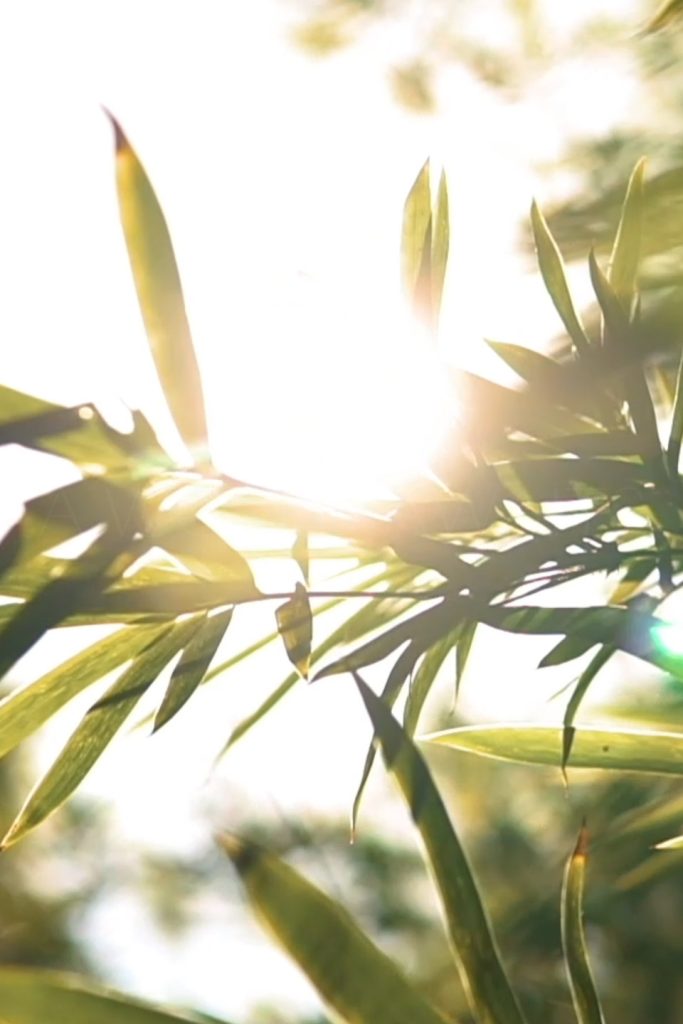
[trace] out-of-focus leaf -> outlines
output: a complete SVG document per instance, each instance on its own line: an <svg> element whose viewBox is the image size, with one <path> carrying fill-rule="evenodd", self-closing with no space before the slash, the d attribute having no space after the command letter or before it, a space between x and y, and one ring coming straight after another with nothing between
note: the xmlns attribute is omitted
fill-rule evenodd
<svg viewBox="0 0 683 1024"><path fill-rule="evenodd" d="M304 679L308 678L310 664L312 637L312 613L306 589L301 583L297 582L294 595L276 609L276 621L288 658L297 669Z"/></svg>
<svg viewBox="0 0 683 1024"><path fill-rule="evenodd" d="M646 553L642 557L634 558L629 564L609 596L609 604L625 604L641 591L646 580L657 568L658 562L656 557L652 556L648 557Z"/></svg>
<svg viewBox="0 0 683 1024"><path fill-rule="evenodd" d="M6 754L36 730L64 705L80 692L129 660L136 657L157 638L164 627L155 624L122 628L112 635L96 642L19 691L8 695L0 704L0 758Z"/></svg>
<svg viewBox="0 0 683 1024"><path fill-rule="evenodd" d="M176 425L195 462L207 462L207 430L201 381L186 313L181 284L171 239L163 212L144 168L116 120L110 116L114 130L116 147L116 175L121 219L140 307L160 381Z"/></svg>
<svg viewBox="0 0 683 1024"><path fill-rule="evenodd" d="M677 836L656 844L655 848L659 850L674 850L683 849L683 836Z"/></svg>
<svg viewBox="0 0 683 1024"><path fill-rule="evenodd" d="M310 557L308 532L303 529L297 532L295 541L292 548L292 556L296 562L301 571L304 583L308 585L309 579Z"/></svg>
<svg viewBox="0 0 683 1024"><path fill-rule="evenodd" d="M630 178L620 220L611 255L609 279L617 296L626 312L630 313L635 298L637 275L640 260L643 207L643 181L646 161L642 158L636 165Z"/></svg>
<svg viewBox="0 0 683 1024"><path fill-rule="evenodd" d="M405 733L379 698L353 673L371 720L388 769L394 774L422 837L441 897L452 947L461 980L474 1016L484 1024L523 1024L523 1016L508 981L467 859L425 762Z"/></svg>
<svg viewBox="0 0 683 1024"><path fill-rule="evenodd" d="M2 967L0 971L0 1019L3 1024L203 1024L229 1024L204 1015L200 1017L184 1011L164 1009L138 999L100 986L78 976L20 967Z"/></svg>
<svg viewBox="0 0 683 1024"><path fill-rule="evenodd" d="M205 676L229 625L233 612L232 607L212 615L204 616L197 630L190 639L174 669L165 694L154 719L154 731L156 732L171 719L190 698Z"/></svg>
<svg viewBox="0 0 683 1024"><path fill-rule="evenodd" d="M333 1011L350 1024L444 1024L446 1019L423 1000L396 965L369 940L344 909L275 856L244 840L231 836L221 836L218 841L235 866L253 907L279 943L298 964Z"/></svg>
<svg viewBox="0 0 683 1024"><path fill-rule="evenodd" d="M124 588L112 588L104 593L99 593L82 604L82 613L92 617L91 621L124 621L145 617L167 618L228 605L252 601L261 596L255 585L246 581L227 582L195 581L174 582L144 585Z"/></svg>
<svg viewBox="0 0 683 1024"><path fill-rule="evenodd" d="M192 518L189 522L168 531L161 530L157 541L163 548L176 557L195 575L208 580L238 582L255 587L252 573L246 560L208 525L197 518Z"/></svg>
<svg viewBox="0 0 683 1024"><path fill-rule="evenodd" d="M565 772L571 751L576 730L573 725L577 713L585 695L596 676L615 652L615 648L610 645L603 645L593 657L581 674L573 690L572 695L567 705L563 721L562 758L561 769Z"/></svg>
<svg viewBox="0 0 683 1024"><path fill-rule="evenodd" d="M579 355L587 353L590 348L590 343L575 307L567 284L562 256L538 205L534 202L531 208L531 219L539 266L546 288Z"/></svg>
<svg viewBox="0 0 683 1024"><path fill-rule="evenodd" d="M580 831L575 848L567 863L564 878L561 906L562 942L566 969L578 1024L605 1024L590 967L583 926L583 898L587 852L587 832L584 825Z"/></svg>
<svg viewBox="0 0 683 1024"><path fill-rule="evenodd" d="M538 667L542 668L564 664L585 654L596 643L591 639L571 634L561 639L540 661Z"/></svg>
<svg viewBox="0 0 683 1024"><path fill-rule="evenodd" d="M2 849L14 843L39 824L68 798L87 774L119 730L134 707L167 664L189 640L197 629L196 619L190 619L167 628L158 639L144 649L133 663L89 710L45 775L32 792L2 841Z"/></svg>
<svg viewBox="0 0 683 1024"><path fill-rule="evenodd" d="M456 651L455 696L457 700L466 666L468 661L477 626L477 621L467 621L462 624L455 650Z"/></svg>
<svg viewBox="0 0 683 1024"><path fill-rule="evenodd" d="M591 728L581 727L576 730L569 762L573 768L611 769L660 774L683 775L683 733ZM547 765L560 767L562 760L562 730L557 727L503 724L499 725L464 727L448 730L422 737L426 741L492 758L521 763Z"/></svg>
<svg viewBox="0 0 683 1024"><path fill-rule="evenodd" d="M648 23L643 30L644 33L653 33L661 29L666 27L683 15L683 0L666 0Z"/></svg>

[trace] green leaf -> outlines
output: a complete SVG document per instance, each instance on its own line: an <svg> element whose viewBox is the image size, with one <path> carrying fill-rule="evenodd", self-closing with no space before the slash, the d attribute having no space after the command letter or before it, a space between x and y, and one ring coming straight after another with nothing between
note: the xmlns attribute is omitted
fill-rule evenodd
<svg viewBox="0 0 683 1024"><path fill-rule="evenodd" d="M43 778L34 789L2 841L2 849L14 843L39 824L68 798L88 773L121 727L132 710L166 665L189 640L197 629L196 619L190 619L167 628L158 639L144 649L131 665L89 710Z"/></svg>
<svg viewBox="0 0 683 1024"><path fill-rule="evenodd" d="M307 680L310 666L312 637L312 613L306 589L301 583L297 582L294 595L276 609L276 621L288 658L297 669L303 678Z"/></svg>
<svg viewBox="0 0 683 1024"><path fill-rule="evenodd" d="M643 181L646 161L642 158L636 165L630 178L611 255L609 278L615 293L627 314L631 311L636 293L637 274L640 260L643 207Z"/></svg>
<svg viewBox="0 0 683 1024"><path fill-rule="evenodd" d="M218 841L233 863L247 892L251 905L279 943L303 970L328 1006L349 1024L444 1024L446 1020L420 996L397 966L366 937L345 909L272 854L245 840L230 836L220 836Z"/></svg>
<svg viewBox="0 0 683 1024"><path fill-rule="evenodd" d="M199 519L194 518L180 526L169 530L163 529L161 521L152 533L152 538L165 550L177 558L195 575L207 580L242 583L256 590L251 570L245 558L225 541L217 532Z"/></svg>
<svg viewBox="0 0 683 1024"><path fill-rule="evenodd" d="M407 294L420 317L431 316L431 297L432 261L431 257L432 239L432 213L430 171L429 159L427 160L418 174L409 192L404 206L401 251L403 284Z"/></svg>
<svg viewBox="0 0 683 1024"><path fill-rule="evenodd" d="M595 640L574 634L562 638L540 661L538 667L542 668L564 664L583 655L595 645Z"/></svg>
<svg viewBox="0 0 683 1024"><path fill-rule="evenodd" d="M579 355L587 353L590 348L590 343L575 307L567 284L562 256L538 205L534 202L531 208L531 219L539 266L546 288Z"/></svg>
<svg viewBox="0 0 683 1024"><path fill-rule="evenodd" d="M5 755L36 730L77 694L129 660L134 658L159 636L164 626L154 625L126 627L91 645L21 690L8 696L0 702L0 757Z"/></svg>
<svg viewBox="0 0 683 1024"><path fill-rule="evenodd" d="M524 1019L508 981L468 861L424 761L404 731L379 698L353 673L373 726L387 767L395 776L422 837L443 905L452 948L462 983L474 1017L482 1024L523 1024Z"/></svg>
<svg viewBox="0 0 683 1024"><path fill-rule="evenodd" d="M569 763L574 768L606 769L671 775L683 775L683 734L679 733L642 730L601 729L581 727L576 729ZM499 725L462 727L428 735L421 739L459 750L506 761L560 767L562 760L562 730L557 727L503 724Z"/></svg>
<svg viewBox="0 0 683 1024"><path fill-rule="evenodd" d="M174 1011L158 1008L147 1002L111 990L74 975L18 967L2 967L0 971L0 1011L2 1024L202 1024L228 1024L205 1016L199 1017L181 1010Z"/></svg>
<svg viewBox="0 0 683 1024"><path fill-rule="evenodd" d="M579 677L566 708L563 723L562 758L561 767L564 774L569 759L576 731L573 724L581 703L591 684L599 672L615 653L615 648L611 645L603 645L596 653Z"/></svg>
<svg viewBox="0 0 683 1024"><path fill-rule="evenodd" d="M431 263L431 298L432 326L436 328L442 303L443 290L448 262L450 238L450 223L447 181L443 170L439 180L434 217Z"/></svg>
<svg viewBox="0 0 683 1024"><path fill-rule="evenodd" d="M583 898L587 852L587 830L582 826L575 848L568 861L565 871L561 905L562 943L565 962L574 1007L578 1024L604 1024L604 1019L589 963L583 926Z"/></svg>
<svg viewBox="0 0 683 1024"><path fill-rule="evenodd" d="M439 671L449 653L455 645L461 633L461 626L438 641L426 652L412 680L404 709L403 720L403 727L409 737L414 735L423 706Z"/></svg>
<svg viewBox="0 0 683 1024"><path fill-rule="evenodd" d="M180 278L170 236L163 212L144 168L116 120L109 114L115 132L117 185L121 219L139 302L157 372L175 423L195 462L202 464L208 461L207 430L201 381L186 313Z"/></svg>
<svg viewBox="0 0 683 1024"><path fill-rule="evenodd" d="M227 605L253 601L262 596L252 583L245 581L226 582L198 581L176 582L172 576L169 582L110 589L103 593L97 593L82 602L81 613L91 616L92 620L121 622L131 619L155 617L166 618L208 610Z"/></svg>
<svg viewBox="0 0 683 1024"><path fill-rule="evenodd" d="M455 695L456 701L459 695L462 680L469 657L476 631L477 625L477 621L466 621L462 625L456 647L456 664Z"/></svg>
<svg viewBox="0 0 683 1024"><path fill-rule="evenodd" d="M157 731L171 719L190 698L205 676L229 625L233 614L233 609L229 608L216 614L204 616L196 632L190 639L174 669L166 691L155 717L153 731Z"/></svg>

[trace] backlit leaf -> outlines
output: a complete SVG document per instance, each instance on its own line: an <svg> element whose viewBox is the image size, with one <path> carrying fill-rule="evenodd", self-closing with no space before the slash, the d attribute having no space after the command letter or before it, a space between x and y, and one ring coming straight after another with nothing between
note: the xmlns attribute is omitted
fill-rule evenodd
<svg viewBox="0 0 683 1024"><path fill-rule="evenodd" d="M605 1024L589 962L583 926L583 898L587 853L587 832L584 825L581 830L574 850L567 863L563 882L561 916L563 953L575 1012L578 1024Z"/></svg>
<svg viewBox="0 0 683 1024"><path fill-rule="evenodd" d="M531 219L539 266L546 288L579 355L588 352L590 343L575 307L567 284L562 256L538 205L534 202L531 208Z"/></svg>
<svg viewBox="0 0 683 1024"><path fill-rule="evenodd" d="M345 909L279 859L254 844L232 836L221 836L218 841L231 860L241 879L253 908L278 942L303 970L324 1000L341 1019L352 1024L444 1024L446 1020L418 995L398 967L366 937Z"/></svg>
<svg viewBox="0 0 683 1024"><path fill-rule="evenodd" d="M297 582L294 595L276 609L276 619L279 633L282 638L288 658L304 678L308 678L310 665L312 634L312 613L306 589L302 584Z"/></svg>

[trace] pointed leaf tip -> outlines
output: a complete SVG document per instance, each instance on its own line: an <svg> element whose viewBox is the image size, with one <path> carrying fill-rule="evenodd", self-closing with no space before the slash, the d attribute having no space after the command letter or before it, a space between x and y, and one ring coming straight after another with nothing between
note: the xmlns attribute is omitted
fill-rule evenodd
<svg viewBox="0 0 683 1024"><path fill-rule="evenodd" d="M109 120L114 132L115 150L117 154L122 151L129 148L129 142L118 120L109 110L106 106L102 106L102 110Z"/></svg>

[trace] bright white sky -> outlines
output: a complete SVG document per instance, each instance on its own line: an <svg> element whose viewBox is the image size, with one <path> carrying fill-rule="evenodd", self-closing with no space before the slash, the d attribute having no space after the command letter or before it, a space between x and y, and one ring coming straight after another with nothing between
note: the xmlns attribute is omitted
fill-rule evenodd
<svg viewBox="0 0 683 1024"><path fill-rule="evenodd" d="M6 3L0 41L0 115L4 155L0 196L0 331L4 340L1 381L64 402L96 399L112 410L121 399L146 411L168 437L138 314L116 210L111 131L99 104L115 113L148 169L169 220L205 381L216 458L229 473L342 501L373 493L425 461L447 412L438 357L406 315L399 291L398 241L404 196L428 153L448 171L452 211L452 257L439 355L485 371L494 369L482 354L482 337L539 345L557 330L556 318L537 278L524 276L515 248L518 227L534 193L543 201L546 187L532 168L559 155L571 135L599 134L634 111L628 38L644 7L635 1L542 3L556 40L590 14L624 12L624 31L609 60L597 65L579 61L547 73L528 104L504 103L455 66L443 74L441 113L429 119L406 115L393 104L385 78L386 58L405 30L389 24L367 44L323 62L297 54L286 38L295 2L260 0L235 5L215 0L124 0ZM265 726L254 747L273 751L261 775L247 746L237 749L212 784L211 799L239 784L256 800L268 795L285 807L347 809L366 740L364 735L322 732L321 723L350 721L348 687L326 680L327 690L302 690L288 716ZM224 702L208 697L179 733L172 727L151 744L123 744L94 775L92 793L121 794L121 827L134 838L158 837L191 848L205 822L191 812L211 759L233 723L225 721ZM169 959L141 959L130 937L140 923L115 907L105 948L122 978L140 991L171 998L204 999L205 1007L237 1017L263 981L263 960L251 981L247 951L226 997L222 949L216 960L194 946L181 980ZM178 763L174 743L195 729L207 754ZM237 679L231 713L236 717L255 703ZM498 30L488 5L474 4L482 33ZM293 749L280 737L297 721L309 725ZM273 966L274 991L288 991L289 969ZM19 499L25 488L18 474L6 502ZM225 942L218 928L210 943Z"/></svg>

